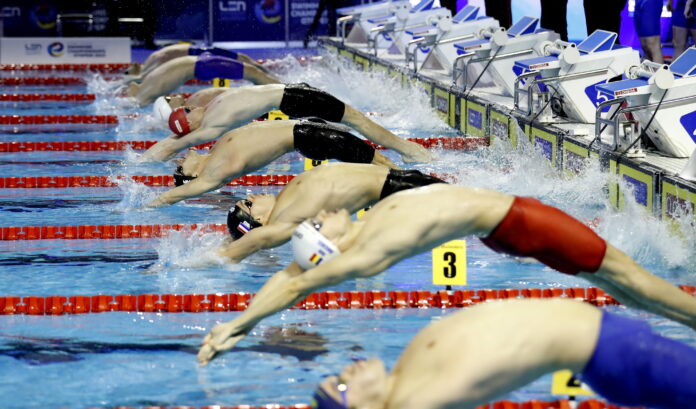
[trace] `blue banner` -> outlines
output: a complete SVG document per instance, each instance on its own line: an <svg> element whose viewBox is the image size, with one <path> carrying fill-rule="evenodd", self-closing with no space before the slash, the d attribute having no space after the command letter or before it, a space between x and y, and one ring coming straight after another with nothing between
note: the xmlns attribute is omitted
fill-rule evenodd
<svg viewBox="0 0 696 409"><path fill-rule="evenodd" d="M214 0L214 31L213 36L215 41L285 41L285 5L283 0Z"/></svg>

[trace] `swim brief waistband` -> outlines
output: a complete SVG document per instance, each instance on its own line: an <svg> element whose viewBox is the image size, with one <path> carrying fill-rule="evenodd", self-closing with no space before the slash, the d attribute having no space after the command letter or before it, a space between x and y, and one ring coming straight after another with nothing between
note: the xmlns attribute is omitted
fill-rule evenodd
<svg viewBox="0 0 696 409"><path fill-rule="evenodd" d="M196 56L200 55L204 53L209 53L213 55L226 57L234 59L238 59L238 53L234 51L221 48L217 47L202 47L191 45L189 48L188 54L191 55Z"/></svg>
<svg viewBox="0 0 696 409"><path fill-rule="evenodd" d="M428 185L436 183L446 183L446 182L436 177L424 174L417 170L408 170L390 169L389 173L385 181L380 196L380 200L392 194L400 191Z"/></svg>
<svg viewBox="0 0 696 409"><path fill-rule="evenodd" d="M345 104L331 95L325 92L312 87L304 83L286 85L279 109L287 115L298 118L311 117L318 117L333 122L340 122L343 118L345 110Z"/></svg>
<svg viewBox="0 0 696 409"><path fill-rule="evenodd" d="M335 125L306 121L300 121L293 127L294 143L295 149L306 157L316 160L336 159L344 162L361 163L371 163L375 154L375 149L371 146L356 136L339 128Z"/></svg>
<svg viewBox="0 0 696 409"><path fill-rule="evenodd" d="M222 56L218 56L208 53L203 53L196 59L194 72L195 78L205 81L215 78L238 79L242 79L244 67L243 63L234 59Z"/></svg>

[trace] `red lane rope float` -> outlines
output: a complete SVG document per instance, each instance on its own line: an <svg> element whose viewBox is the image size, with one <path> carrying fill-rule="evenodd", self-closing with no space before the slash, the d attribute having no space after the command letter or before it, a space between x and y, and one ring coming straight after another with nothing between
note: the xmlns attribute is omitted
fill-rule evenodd
<svg viewBox="0 0 696 409"><path fill-rule="evenodd" d="M8 77L4 78L0 78L0 86L66 86L85 85L89 82L86 78L73 77ZM193 79L186 82L184 85L208 85L212 84L212 81L204 81ZM111 77L103 79L108 80L118 80L118 78Z"/></svg>
<svg viewBox="0 0 696 409"><path fill-rule="evenodd" d="M111 176L38 176L36 177L8 177L0 178L0 188L62 188L85 187L113 187L118 185ZM297 175L291 174L272 174L270 175L246 175L233 180L227 183L227 186L281 186L285 185ZM173 175L150 176L141 175L137 176L119 176L114 179L121 180L129 178L135 182L149 186L173 186Z"/></svg>
<svg viewBox="0 0 696 409"><path fill-rule="evenodd" d="M155 225L81 225L59 226L12 226L0 228L1 240L6 241L33 240L54 240L61 239L68 240L91 239L122 239L164 237L172 231L180 231L185 229L196 230L203 233L221 232L226 233L228 227L224 224L193 224L189 225L179 224L157 224Z"/></svg>
<svg viewBox="0 0 696 409"><path fill-rule="evenodd" d="M118 117L114 115L0 115L0 125L20 125L65 124L118 124Z"/></svg>
<svg viewBox="0 0 696 409"><path fill-rule="evenodd" d="M91 102L96 99L94 94L42 94L36 93L34 94L0 94L0 102Z"/></svg>
<svg viewBox="0 0 696 409"><path fill-rule="evenodd" d="M631 407L619 406L593 399L578 402L567 400L547 401L533 400L522 402L515 402L507 400L493 402L478 406L474 409L574 409L646 409L639 407ZM215 405L206 406L198 408L184 405L169 407L169 409L310 409L311 405L303 403L297 403L288 405L276 404L267 404L258 406L248 405L223 406ZM146 409L165 409L167 408L156 406L150 406ZM138 409L134 408L121 406L115 409Z"/></svg>
<svg viewBox="0 0 696 409"><path fill-rule="evenodd" d="M147 150L158 141L40 141L36 142L32 141L11 141L9 142L0 142L0 153L5 152L61 151L120 151L128 149L137 150ZM489 145L489 139L485 138L465 137L467 138L453 137L444 137L440 138L408 138L408 140L418 143L428 148L435 148L453 150L473 150L479 147L484 147ZM195 149L206 150L213 148L215 141L194 146ZM368 141L374 147L381 150L386 148L376 145Z"/></svg>
<svg viewBox="0 0 696 409"><path fill-rule="evenodd" d="M612 297L597 287L579 288L483 289L479 290L435 291L422 290L414 291L353 291L341 292L329 291L312 293L292 308L306 310L331 309L390 309L413 308L464 308L482 302L500 299L525 298L571 298L598 306L621 305ZM167 312L171 313L186 312L225 312L246 310L255 293L235 293L193 294L134 294L75 296L24 296L0 296L0 315L24 314L29 315L52 315L98 313L111 311L132 312ZM696 286L680 286L682 290L696 297Z"/></svg>
<svg viewBox="0 0 696 409"><path fill-rule="evenodd" d="M63 71L86 72L119 73L128 68L132 64L128 63L114 63L110 64L4 64L0 65L0 71Z"/></svg>
<svg viewBox="0 0 696 409"><path fill-rule="evenodd" d="M53 132L60 131L83 131L116 127L119 122L117 116L113 115L0 115L0 132L9 133Z"/></svg>

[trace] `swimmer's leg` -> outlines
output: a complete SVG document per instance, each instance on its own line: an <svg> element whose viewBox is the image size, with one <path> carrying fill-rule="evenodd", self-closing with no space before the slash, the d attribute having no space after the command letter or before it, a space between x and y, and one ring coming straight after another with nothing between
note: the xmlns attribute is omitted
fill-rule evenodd
<svg viewBox="0 0 696 409"><path fill-rule="evenodd" d="M607 243L606 253L598 271L594 273L582 273L578 275L604 288L619 301L627 305L632 306L664 316L696 329L696 298L688 294L677 287L645 270L627 255Z"/></svg>
<svg viewBox="0 0 696 409"><path fill-rule="evenodd" d="M280 81L273 75L261 69L254 64L244 63L243 74L243 78L257 85L274 84L280 83Z"/></svg>
<svg viewBox="0 0 696 409"><path fill-rule="evenodd" d="M370 140L385 147L396 150L402 155L402 159L406 162L427 162L432 160L432 154L425 148L418 144L399 137L376 123L354 108L346 104L344 114L341 122L348 124Z"/></svg>

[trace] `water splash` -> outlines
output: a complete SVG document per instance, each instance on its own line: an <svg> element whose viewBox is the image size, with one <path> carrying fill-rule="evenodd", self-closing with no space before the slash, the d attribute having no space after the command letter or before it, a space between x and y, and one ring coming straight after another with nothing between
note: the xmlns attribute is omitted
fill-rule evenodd
<svg viewBox="0 0 696 409"><path fill-rule="evenodd" d="M206 233L198 229L185 229L180 231L172 231L166 236L159 240L155 248L158 254L158 261L151 267L147 273L156 274L158 286L162 292L175 293L189 292L204 293L215 293L227 288L235 289L234 281L229 273L243 270L242 266L228 263L226 259L218 255L217 251L224 241L227 235L220 233ZM195 277L192 277L191 271L195 271ZM196 281L194 286L192 290L192 281Z"/></svg>
<svg viewBox="0 0 696 409"><path fill-rule="evenodd" d="M277 71L284 82L306 82L315 87L325 90L353 107L364 111L369 110L378 112L371 119L400 135L413 136L415 132L421 131L437 136L456 133L436 114L431 106L428 95L420 88L413 86L401 87L401 76L391 77L382 71L366 72L359 69L351 62L328 53L319 60L312 60L305 66L301 66L295 58L286 58L277 64L283 67Z"/></svg>
<svg viewBox="0 0 696 409"><path fill-rule="evenodd" d="M116 205L113 211L115 212L122 213L138 210L156 198L159 194L158 192L143 184L137 183L129 177L124 177L120 178L112 174L110 181L116 184L118 188L122 191L123 197L121 201Z"/></svg>

